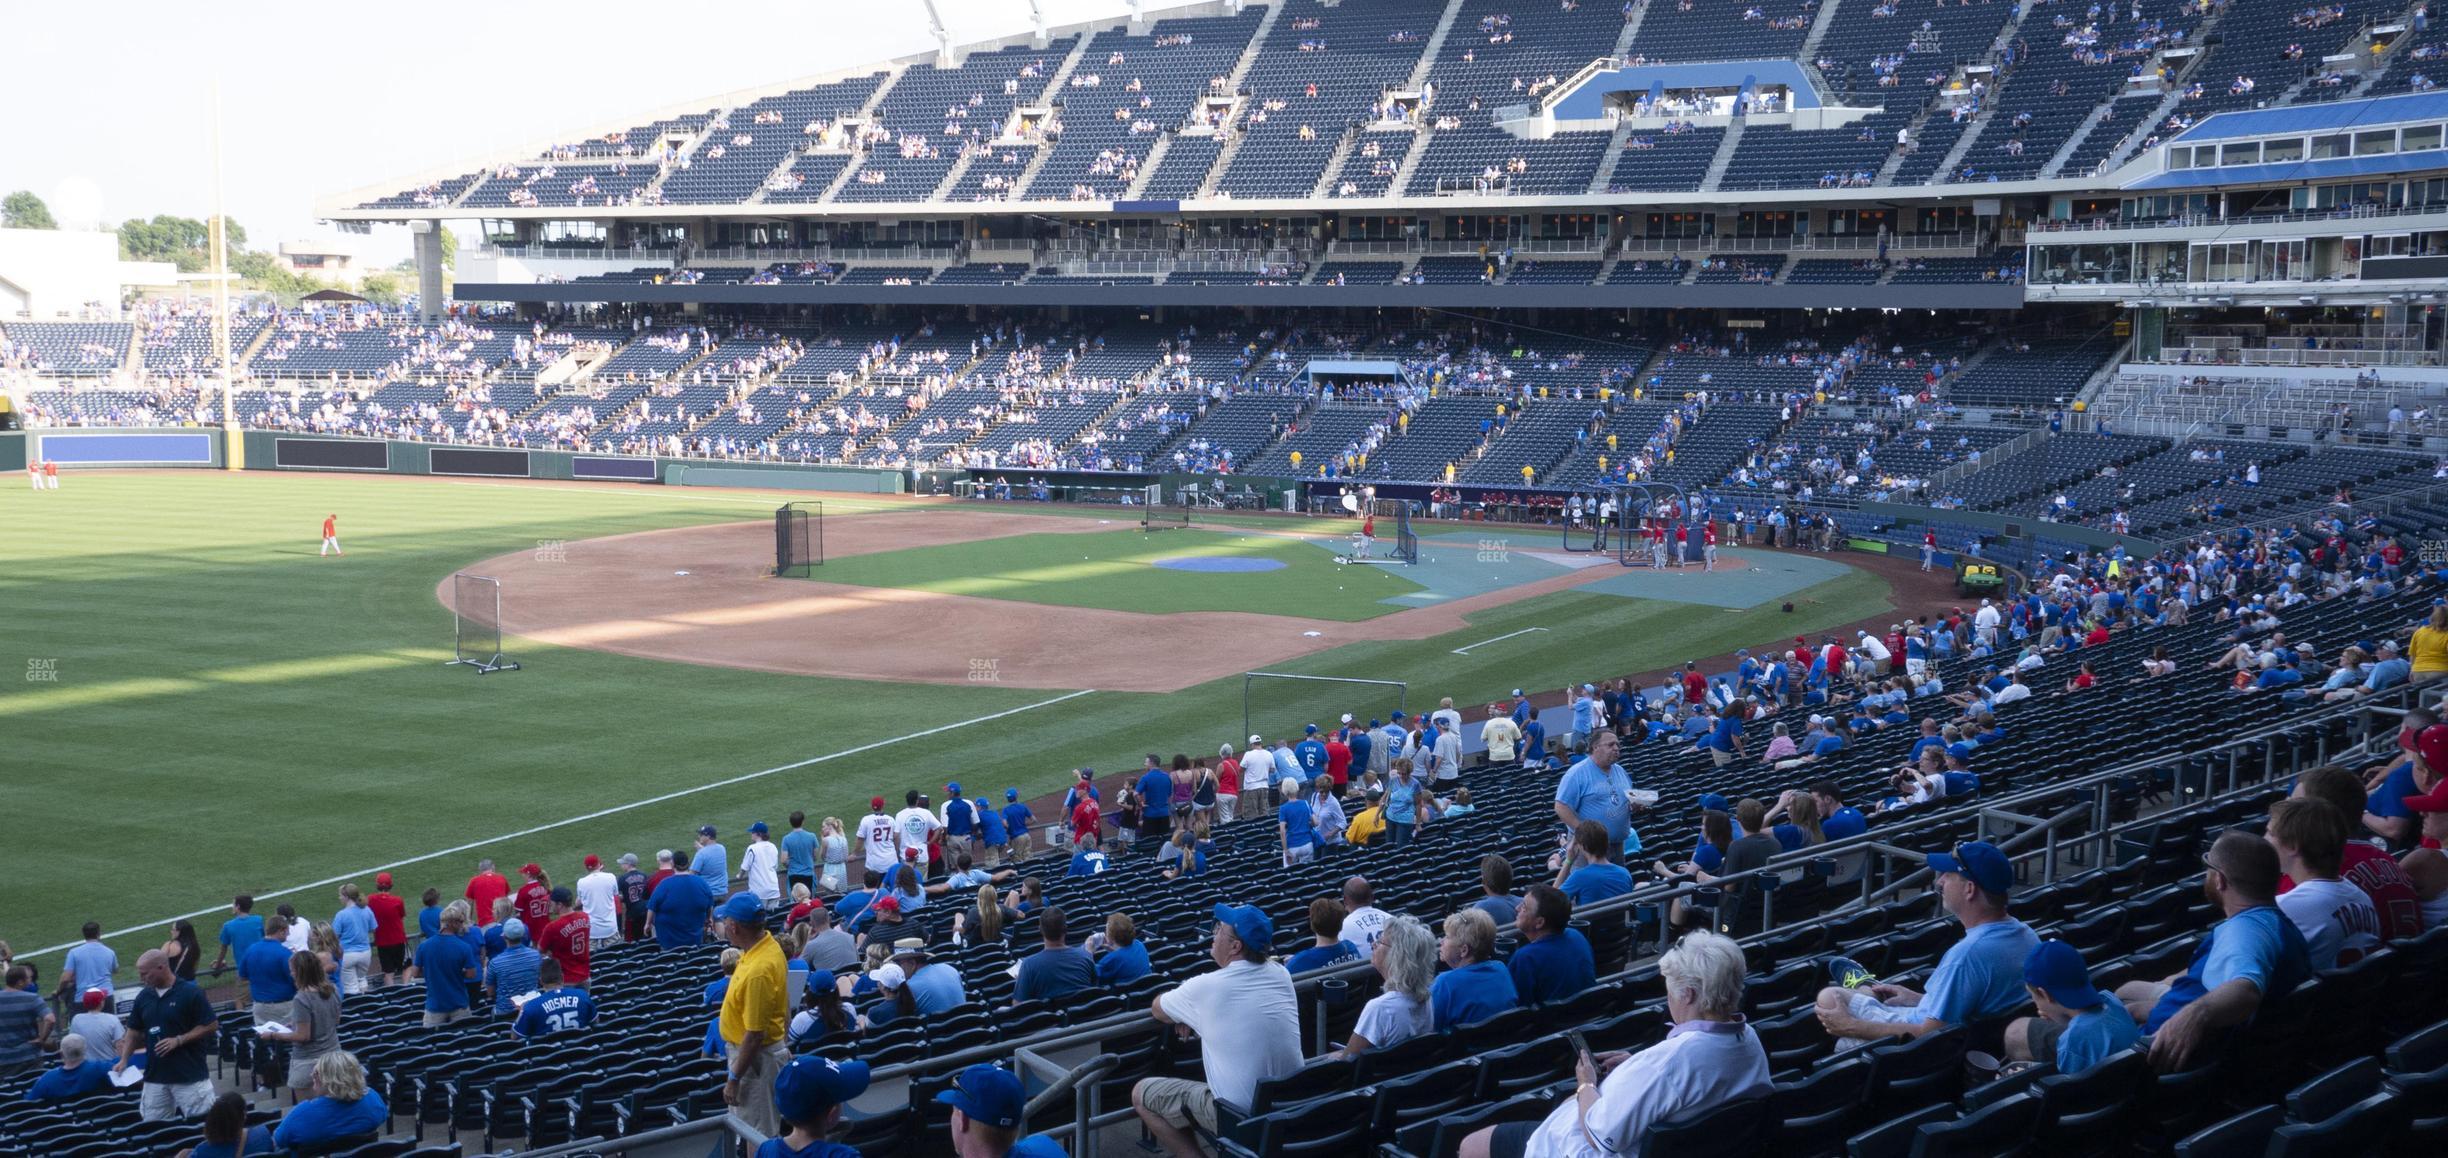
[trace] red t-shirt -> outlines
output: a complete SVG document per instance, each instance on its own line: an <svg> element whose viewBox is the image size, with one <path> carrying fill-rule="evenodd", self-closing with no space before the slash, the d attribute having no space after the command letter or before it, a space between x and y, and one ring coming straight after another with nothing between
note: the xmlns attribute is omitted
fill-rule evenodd
<svg viewBox="0 0 2448 1158"><path fill-rule="evenodd" d="M659 868L647 877L646 896L650 899L655 890L663 881L676 874L677 870Z"/></svg>
<svg viewBox="0 0 2448 1158"><path fill-rule="evenodd" d="M1094 798L1082 797L1073 809L1071 816L1072 833L1075 843L1086 836L1099 834L1101 821L1101 807Z"/></svg>
<svg viewBox="0 0 2448 1158"><path fill-rule="evenodd" d="M591 945L589 919L583 910L573 909L569 914L550 920L538 941L538 948L560 964L565 981L580 982L587 980Z"/></svg>
<svg viewBox="0 0 2448 1158"><path fill-rule="evenodd" d="M1339 737L1329 740L1326 745L1328 773L1333 783L1339 787L1347 784L1352 753L1347 743Z"/></svg>
<svg viewBox="0 0 2448 1158"><path fill-rule="evenodd" d="M336 533L336 520L327 517L322 524L322 531L323 537L328 538L335 537Z"/></svg>
<svg viewBox="0 0 2448 1158"><path fill-rule="evenodd" d="M493 909L496 901L509 895L510 887L506 879L498 873L486 872L471 877L463 894L474 908L474 918L479 925L490 925L493 921Z"/></svg>
<svg viewBox="0 0 2448 1158"><path fill-rule="evenodd" d="M540 882L530 881L519 886L514 897L514 912L531 931L539 929L552 920L550 889Z"/></svg>
<svg viewBox="0 0 2448 1158"><path fill-rule="evenodd" d="M1717 533L1712 522L1703 526L1703 537L1704 545L1713 546L1717 543Z"/></svg>
<svg viewBox="0 0 2448 1158"><path fill-rule="evenodd" d="M1226 758L1217 767L1218 792L1222 795L1239 795L1241 786L1241 766L1237 760Z"/></svg>
<svg viewBox="0 0 2448 1158"><path fill-rule="evenodd" d="M396 893L377 891L366 898L366 905L375 917L377 922L372 942L376 947L404 945L406 941L404 921L406 904Z"/></svg>
<svg viewBox="0 0 2448 1158"><path fill-rule="evenodd" d="M1698 703L1705 699L1707 692L1707 680L1705 675L1695 670L1690 670L1683 673L1682 682L1686 702Z"/></svg>

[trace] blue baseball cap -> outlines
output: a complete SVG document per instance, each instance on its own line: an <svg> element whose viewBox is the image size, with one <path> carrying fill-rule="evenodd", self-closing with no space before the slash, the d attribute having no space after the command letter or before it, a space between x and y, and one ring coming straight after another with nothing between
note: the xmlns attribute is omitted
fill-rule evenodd
<svg viewBox="0 0 2448 1158"><path fill-rule="evenodd" d="M805 986L806 992L813 993L836 990L838 985L838 976L830 970L811 969L806 977Z"/></svg>
<svg viewBox="0 0 2448 1158"><path fill-rule="evenodd" d="M1319 731L1318 726L1314 724L1309 724L1305 726L1305 734L1313 735Z"/></svg>
<svg viewBox="0 0 2448 1158"><path fill-rule="evenodd" d="M1952 853L1931 853L1927 858L1927 866L1936 873L1964 875L1983 891L1999 897L2009 895L2013 884L2013 869L2010 861L1996 846L1987 842L1974 841L1958 845Z"/></svg>
<svg viewBox="0 0 2448 1158"><path fill-rule="evenodd" d="M1399 709L1392 712L1390 717L1392 720L1399 721L1406 718L1406 713Z"/></svg>
<svg viewBox="0 0 2448 1158"><path fill-rule="evenodd" d="M946 786L947 794L955 796L960 795L962 791L961 785L957 782L949 782Z"/></svg>
<svg viewBox="0 0 2448 1158"><path fill-rule="evenodd" d="M951 1087L938 1093L934 1100L959 1110L973 1120L992 1127L1009 1129L1019 1126L1025 1103L1025 1094L1020 1080L1008 1071L992 1064L977 1064L962 1070Z"/></svg>
<svg viewBox="0 0 2448 1158"><path fill-rule="evenodd" d="M769 834L769 829L766 823L760 820L751 823L746 830L752 834Z"/></svg>
<svg viewBox="0 0 2448 1158"><path fill-rule="evenodd" d="M1272 920L1261 910L1254 906L1242 905L1218 904L1213 911L1215 922L1227 925L1244 944L1264 949L1271 948L1273 935Z"/></svg>
<svg viewBox="0 0 2448 1158"><path fill-rule="evenodd" d="M528 935L528 931L523 921L514 917L503 921L500 928L501 935L505 941L520 942L525 941Z"/></svg>
<svg viewBox="0 0 2448 1158"><path fill-rule="evenodd" d="M1382 727L1382 722L1376 718L1371 718L1368 724L1369 728L1374 729Z"/></svg>
<svg viewBox="0 0 2448 1158"><path fill-rule="evenodd" d="M738 922L761 922L763 917L763 905L753 893L743 892L732 896L718 908L715 915L720 919Z"/></svg>
<svg viewBox="0 0 2448 1158"><path fill-rule="evenodd" d="M2045 993L2058 1004L2073 1010L2085 1010L2097 1007L2104 1003L2103 996L2092 982L2090 973L2079 951L2068 943L2058 940L2046 940L2037 945L2028 956L2024 966L2024 979L2027 984Z"/></svg>
<svg viewBox="0 0 2448 1158"><path fill-rule="evenodd" d="M1007 788L1005 795L1007 800L1016 801L1018 798L1018 793L1016 788Z"/></svg>
<svg viewBox="0 0 2448 1158"><path fill-rule="evenodd" d="M867 1062L855 1060L840 1061L812 1055L795 1058L782 1068L775 1080L774 1096L777 1115L789 1122L817 1123L833 1108L865 1092L870 1086L870 1068Z"/></svg>
<svg viewBox="0 0 2448 1158"><path fill-rule="evenodd" d="M717 831L715 827L711 825L703 825L698 831L698 835L708 838L713 838L717 836Z"/></svg>
<svg viewBox="0 0 2448 1158"><path fill-rule="evenodd" d="M1703 810L1730 811L1728 800L1724 795L1713 793L1702 794L1698 799L1697 807Z"/></svg>

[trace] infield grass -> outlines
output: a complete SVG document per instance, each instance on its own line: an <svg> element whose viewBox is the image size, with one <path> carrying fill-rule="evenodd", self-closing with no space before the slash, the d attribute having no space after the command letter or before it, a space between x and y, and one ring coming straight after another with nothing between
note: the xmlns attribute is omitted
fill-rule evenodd
<svg viewBox="0 0 2448 1158"><path fill-rule="evenodd" d="M1345 621L1365 620L1404 609L1381 600L1425 589L1387 568L1338 566L1334 554L1286 537L1203 530L1140 531L1134 526L1094 534L1029 534L829 559L818 577L830 583L909 588L938 593L1144 613L1239 611ZM1159 561L1191 556L1270 561L1281 565L1269 571L1201 572L1155 566Z"/></svg>
<svg viewBox="0 0 2448 1158"><path fill-rule="evenodd" d="M1057 788L1077 765L1122 770L1147 751L1199 751L1242 738L1242 681L1237 676L1168 695L1100 693L970 726L947 727L1054 698L1040 689L871 683L684 665L508 641L526 670L489 675L447 666L452 622L432 594L442 576L480 559L592 536L766 517L771 496L651 487L578 487L258 472L72 473L58 493L0 488L12 565L0 573L0 749L8 764L0 840L10 863L0 895L0 937L51 971L83 920L102 921L123 958L163 937L149 924L251 891L327 920L333 889L282 890L393 863L410 898L432 884L454 897L479 855L509 866L536 859L566 883L582 854L685 849L697 824L716 824L736 860L747 821L860 816L867 796L958 779L998 797L1006 786L1032 797ZM1466 706L1509 690L1663 667L1878 613L1890 598L1883 580L1854 571L1796 595L1795 615L1563 593L1480 612L1465 629L1427 640L1359 644L1277 665L1281 671L1409 680L1415 707L1447 694ZM946 730L510 841L492 837L932 729ZM1277 684L1258 706L1277 726L1342 710L1325 685ZM1112 536L1121 545L1181 554L1201 532ZM346 558L317 558L317 532L323 515L337 512ZM828 494L827 516L854 517L883 503ZM1549 629L1454 655L1452 649L1531 626ZM1327 551L1281 543L1333 570ZM209 951L219 914L196 920Z"/></svg>

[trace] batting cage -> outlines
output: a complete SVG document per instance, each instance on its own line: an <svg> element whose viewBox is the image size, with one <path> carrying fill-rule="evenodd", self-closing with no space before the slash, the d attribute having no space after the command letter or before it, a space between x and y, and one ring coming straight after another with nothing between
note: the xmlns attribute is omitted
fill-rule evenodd
<svg viewBox="0 0 2448 1158"><path fill-rule="evenodd" d="M1150 505L1142 508L1141 528L1144 532L1170 529L1188 529L1191 524L1191 510L1179 507L1169 508Z"/></svg>
<svg viewBox="0 0 2448 1158"><path fill-rule="evenodd" d="M814 567L822 566L824 559L823 503L819 501L800 501L786 504L775 511L775 576L781 577L810 578Z"/></svg>
<svg viewBox="0 0 2448 1158"><path fill-rule="evenodd" d="M1123 486L1058 484L1027 477L1016 480L998 476L989 478L974 477L956 480L951 484L954 497L966 500L1013 502L1058 502L1090 505L1133 506L1161 504L1161 484Z"/></svg>
<svg viewBox="0 0 2448 1158"><path fill-rule="evenodd" d="M1390 722L1394 712L1407 709L1407 682L1255 671L1244 674L1244 722L1239 736L1231 738L1238 750L1251 734L1270 744L1279 738L1299 742L1309 725L1315 724L1322 734L1335 730L1346 713L1358 727L1373 719Z"/></svg>
<svg viewBox="0 0 2448 1158"><path fill-rule="evenodd" d="M447 664L474 666L481 673L519 669L521 665L503 656L501 645L501 586L498 579L461 572L453 575L452 602L454 614L454 659Z"/></svg>
<svg viewBox="0 0 2448 1158"><path fill-rule="evenodd" d="M1410 523L1415 503L1406 500L1379 498L1370 493L1365 496L1346 493L1340 500L1344 509L1359 520L1351 530L1352 548L1336 559L1339 564L1395 564L1416 565L1419 561L1418 539Z"/></svg>
<svg viewBox="0 0 2448 1158"><path fill-rule="evenodd" d="M1700 560L1702 524L1690 521L1690 506L1682 487L1659 483L1633 483L1585 493L1580 519L1565 518L1562 545L1567 552L1607 554L1626 567L1675 566L1676 542L1673 537L1676 526L1685 525L1687 558L1695 564ZM1657 548L1662 541L1665 553L1662 559ZM1655 532L1663 527L1662 540Z"/></svg>

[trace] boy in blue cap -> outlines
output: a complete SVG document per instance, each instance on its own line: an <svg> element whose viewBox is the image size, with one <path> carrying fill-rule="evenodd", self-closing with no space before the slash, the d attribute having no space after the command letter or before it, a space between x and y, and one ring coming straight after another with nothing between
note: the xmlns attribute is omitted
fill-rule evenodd
<svg viewBox="0 0 2448 1158"><path fill-rule="evenodd" d="M755 1158L860 1158L855 1147L824 1140L826 1135L839 1124L842 1104L866 1092L870 1082L870 1066L861 1060L840 1061L811 1055L798 1057L782 1067L775 1079L773 1098L777 1113L788 1129L784 1136L769 1139L755 1152Z"/></svg>
<svg viewBox="0 0 2448 1158"><path fill-rule="evenodd" d="M997 1066L981 1063L962 1070L951 1087L937 1094L935 1100L952 1108L951 1134L955 1153L962 1158L1061 1158L1065 1153L1059 1145L1042 1136L1018 1139L1025 1107L1025 1091L1018 1077Z"/></svg>
<svg viewBox="0 0 2448 1158"><path fill-rule="evenodd" d="M2049 940L2035 947L2024 964L2025 985L2041 1016L2018 1019L2009 1025L2004 1040L2008 1058L2019 1061L2053 1061L2060 1074L2073 1075L2087 1072L2112 1055L2136 1045L2140 1039L2139 1027L2115 996L2095 988L2080 952L2066 942Z"/></svg>
<svg viewBox="0 0 2448 1158"><path fill-rule="evenodd" d="M1026 860L1033 850L1033 835L1031 829L1033 814L1027 805L1021 802L1016 788L1006 788L1005 798L1007 802L1001 810L1002 819L1010 837L1010 854L1013 859Z"/></svg>

